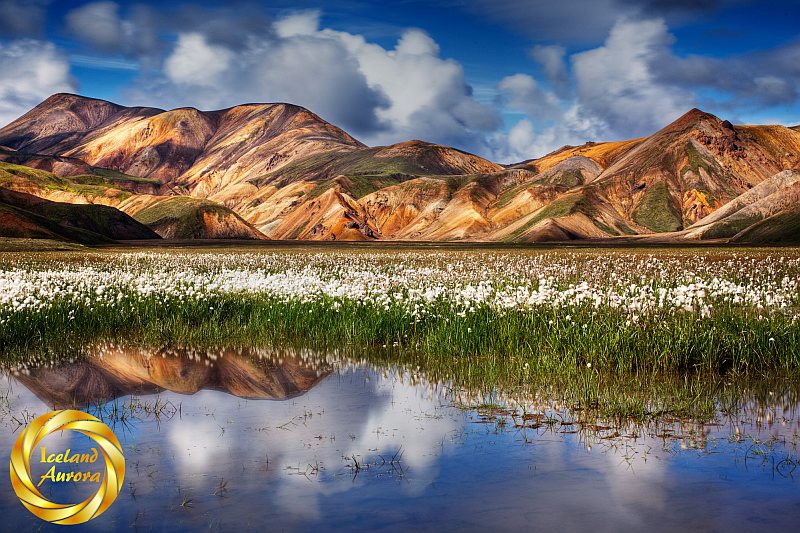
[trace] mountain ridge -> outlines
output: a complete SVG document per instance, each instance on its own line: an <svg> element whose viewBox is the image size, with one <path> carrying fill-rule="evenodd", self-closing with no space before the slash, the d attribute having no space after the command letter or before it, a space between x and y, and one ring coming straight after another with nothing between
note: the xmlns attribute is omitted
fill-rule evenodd
<svg viewBox="0 0 800 533"><path fill-rule="evenodd" d="M59 191L44 177L18 178L4 185L55 200L109 204L133 216L157 205L181 205L181 220L204 220L190 232L168 230L145 217L162 236L238 238L246 234L253 238L331 240L460 240L528 242L610 238L654 234L682 239L703 238L704 233L692 230L703 219L784 170L800 168L800 127L734 125L696 107L648 137L612 142L588 142L579 146L565 146L541 157L503 166L462 150L417 140L370 148L307 109L287 103L251 103L209 112L186 107L169 110L145 107L126 108L110 102L57 93L0 131L0 161L22 164L68 178L76 176L115 176L106 189L87 191L82 184L65 186ZM205 221L208 210L224 218ZM776 193L794 201L788 189ZM192 201L169 200L186 196Z"/></svg>

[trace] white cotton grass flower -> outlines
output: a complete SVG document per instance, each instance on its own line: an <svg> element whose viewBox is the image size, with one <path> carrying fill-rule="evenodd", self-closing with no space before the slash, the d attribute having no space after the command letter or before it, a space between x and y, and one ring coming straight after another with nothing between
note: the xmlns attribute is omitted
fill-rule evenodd
<svg viewBox="0 0 800 533"><path fill-rule="evenodd" d="M57 302L65 302L74 308L131 308L144 299L153 297L165 302L209 301L223 295L259 295L285 302L317 304L313 309L340 310L345 303L372 306L387 312L398 309L414 323L434 313L440 304L453 308L453 315L438 318L457 321L486 309L498 314L548 309L560 312L558 320L548 319L547 325L570 327L583 321L581 328L587 330L587 315L610 309L626 314L630 326L639 325L653 313L669 314L694 313L700 319L712 318L720 310L744 309L757 312L762 319L771 314L783 314L795 323L800 313L800 256L795 252L778 258L763 252L743 253L720 252L713 262L701 255L684 253L653 255L634 253L623 255L567 251L516 253L472 251L354 253L337 251L322 253L309 252L237 253L132 252L113 255L90 253L81 262L62 262L34 259L6 261L0 264L0 325L17 312L46 311Z"/></svg>

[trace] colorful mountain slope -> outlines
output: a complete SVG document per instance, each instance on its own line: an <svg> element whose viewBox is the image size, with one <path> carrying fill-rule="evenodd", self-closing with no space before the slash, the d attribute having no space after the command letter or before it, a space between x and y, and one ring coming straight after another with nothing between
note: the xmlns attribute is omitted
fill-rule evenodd
<svg viewBox="0 0 800 533"><path fill-rule="evenodd" d="M53 201L71 204L89 204L113 207L139 220L163 237L185 239L200 238L249 239L263 239L264 235L227 207L210 201L197 198L180 196L161 196L135 192L141 189L147 190L151 180L144 178L135 178L96 168L91 170L109 177L94 174L65 177L60 177L48 172L19 165L0 163L0 186L18 192Z"/></svg>
<svg viewBox="0 0 800 533"><path fill-rule="evenodd" d="M159 238L155 232L118 210L111 207L99 205L77 205L68 203L54 202L35 196L0 187L0 236L22 238L45 238L69 240L85 244L95 244L117 240L138 240Z"/></svg>
<svg viewBox="0 0 800 533"><path fill-rule="evenodd" d="M781 216L780 220L800 213L800 171L787 170L781 172L766 180L739 196L688 229L687 237L708 239L733 238L747 239L746 234L739 237L739 234L776 216ZM762 228L758 234L764 233ZM797 233L794 237L800 237Z"/></svg>
<svg viewBox="0 0 800 533"><path fill-rule="evenodd" d="M332 240L475 240L521 242L603 238L655 234L671 238L735 238L737 234L722 230L722 221L709 216L733 202L751 204L760 193L746 194L785 169L800 169L800 127L740 126L695 109L647 138L564 147L540 158L504 166L456 149L419 141L369 148L306 109L288 104L248 104L209 113L186 107L169 111L152 108L127 108L107 102L63 94L53 96L0 131L0 160L26 166L15 169L0 166L0 183L19 191L65 202L109 204L149 224L163 236ZM781 209L764 207L766 200L758 200L764 221L790 211L796 197L784 187L769 200ZM23 177L25 167L53 173Z"/></svg>

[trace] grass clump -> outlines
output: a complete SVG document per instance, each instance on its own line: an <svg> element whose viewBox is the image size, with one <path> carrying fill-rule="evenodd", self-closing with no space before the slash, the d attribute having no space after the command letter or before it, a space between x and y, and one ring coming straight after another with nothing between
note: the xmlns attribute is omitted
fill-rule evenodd
<svg viewBox="0 0 800 533"><path fill-rule="evenodd" d="M693 144L690 142L685 145L684 151L687 157L687 164L681 171L681 176L683 176L690 171L699 177L700 173L700 169L702 169L709 173L713 171L715 167L704 158Z"/></svg>
<svg viewBox="0 0 800 533"><path fill-rule="evenodd" d="M3 162L0 162L0 185L8 185L21 178L42 188L50 190L67 192L83 196L104 196L110 193L121 200L129 196L131 188L143 184L157 186L161 183L154 179L133 177L114 170L99 168L92 169L93 174L86 174L64 177L45 171L26 166Z"/></svg>
<svg viewBox="0 0 800 533"><path fill-rule="evenodd" d="M655 232L665 232L676 231L682 228L682 220L680 215L675 209L668 189L666 184L662 182L657 182L646 189L643 197L633 214L633 220L639 224Z"/></svg>

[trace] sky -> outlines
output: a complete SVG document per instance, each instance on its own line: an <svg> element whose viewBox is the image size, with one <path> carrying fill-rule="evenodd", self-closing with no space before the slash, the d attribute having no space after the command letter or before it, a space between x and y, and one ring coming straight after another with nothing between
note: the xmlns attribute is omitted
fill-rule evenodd
<svg viewBox="0 0 800 533"><path fill-rule="evenodd" d="M376 0L215 1L191 2L140 1L0 0L0 125L8 123L55 92L70 92L123 104L170 108L192 106L206 111L251 102L289 102L302 105L372 146L419 139L450 145L503 163L531 159L568 144L626 139L652 134L695 106L736 123L800 124L800 0L769 1L729 0L462 0L381 2Z"/></svg>

